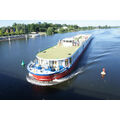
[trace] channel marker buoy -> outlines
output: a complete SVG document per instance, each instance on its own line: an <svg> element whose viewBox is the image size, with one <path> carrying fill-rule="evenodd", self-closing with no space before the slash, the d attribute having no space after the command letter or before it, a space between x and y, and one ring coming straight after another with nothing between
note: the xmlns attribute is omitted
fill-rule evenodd
<svg viewBox="0 0 120 120"><path fill-rule="evenodd" d="M101 74L103 76L105 76L106 75L105 68L103 68Z"/></svg>
<svg viewBox="0 0 120 120"><path fill-rule="evenodd" d="M23 60L22 61L21 66L25 66L25 64Z"/></svg>

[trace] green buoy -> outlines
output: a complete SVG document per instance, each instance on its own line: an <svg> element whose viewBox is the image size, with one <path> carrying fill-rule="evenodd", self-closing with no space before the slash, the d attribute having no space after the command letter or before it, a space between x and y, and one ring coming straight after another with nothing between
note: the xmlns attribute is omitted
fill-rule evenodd
<svg viewBox="0 0 120 120"><path fill-rule="evenodd" d="M22 61L21 66L25 66L25 64L23 60Z"/></svg>

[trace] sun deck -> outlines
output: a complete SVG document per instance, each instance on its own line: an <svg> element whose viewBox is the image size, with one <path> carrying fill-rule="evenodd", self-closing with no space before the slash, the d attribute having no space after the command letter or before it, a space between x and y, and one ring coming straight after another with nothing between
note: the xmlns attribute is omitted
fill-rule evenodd
<svg viewBox="0 0 120 120"><path fill-rule="evenodd" d="M91 36L89 35L85 35L79 34L81 35L77 35L73 37L69 38L65 38L61 40L60 39L57 45L52 47L40 52L36 55L38 57L36 58L45 59L50 59L48 60L53 59L51 60L55 59L59 59L57 60L68 58L73 55L82 44L84 44L84 42Z"/></svg>
<svg viewBox="0 0 120 120"><path fill-rule="evenodd" d="M37 56L38 58L47 59L62 59L70 57L80 46L77 46L65 47L57 45L55 46L45 50L38 53Z"/></svg>

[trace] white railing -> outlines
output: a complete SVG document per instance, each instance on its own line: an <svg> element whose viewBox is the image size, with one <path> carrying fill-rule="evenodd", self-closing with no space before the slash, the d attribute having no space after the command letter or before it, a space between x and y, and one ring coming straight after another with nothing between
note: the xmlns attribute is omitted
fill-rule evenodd
<svg viewBox="0 0 120 120"><path fill-rule="evenodd" d="M35 64L35 63L31 61L27 66L28 71L31 71L32 66L31 68L31 66Z"/></svg>

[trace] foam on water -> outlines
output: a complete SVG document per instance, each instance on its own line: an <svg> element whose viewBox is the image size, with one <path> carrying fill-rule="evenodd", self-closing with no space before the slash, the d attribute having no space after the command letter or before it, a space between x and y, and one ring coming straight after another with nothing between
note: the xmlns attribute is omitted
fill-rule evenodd
<svg viewBox="0 0 120 120"><path fill-rule="evenodd" d="M66 81L70 79L71 79L79 74L81 74L85 71L85 67L80 67L82 68L79 68L70 74L60 79L55 79L61 81Z"/></svg>

